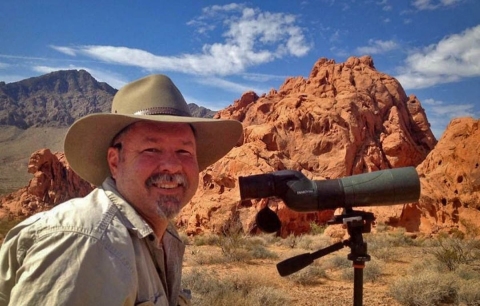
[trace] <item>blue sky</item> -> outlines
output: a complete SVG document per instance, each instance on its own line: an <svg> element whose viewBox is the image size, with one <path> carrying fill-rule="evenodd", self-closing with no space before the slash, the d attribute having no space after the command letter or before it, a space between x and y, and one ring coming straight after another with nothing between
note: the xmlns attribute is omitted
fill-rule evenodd
<svg viewBox="0 0 480 306"><path fill-rule="evenodd" d="M376 69L397 78L408 94L416 94L425 109L434 133L438 139L451 118L462 116L480 117L480 0L284 0L239 2L223 1L107 0L99 1L21 0L3 0L0 12L0 80L8 83L62 69L86 69L97 79L118 88L128 82L152 73L161 73L171 76L188 101L215 110L226 107L248 90L253 90L259 95L273 88L278 89L288 76L308 76L315 62L322 57L333 59L338 63L344 62L348 57L368 54L373 57Z"/></svg>

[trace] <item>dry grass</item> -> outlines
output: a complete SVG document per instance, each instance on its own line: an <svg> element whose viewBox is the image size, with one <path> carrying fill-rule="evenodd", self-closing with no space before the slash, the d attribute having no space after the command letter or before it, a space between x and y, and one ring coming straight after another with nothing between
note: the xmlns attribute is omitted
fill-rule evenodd
<svg viewBox="0 0 480 306"><path fill-rule="evenodd" d="M290 257L304 253L310 253L330 245L329 239L321 234L314 235L292 236L282 239L270 234L250 237L237 232L234 237L198 236L189 241L184 267L184 286L192 290L193 305L353 305L353 273L352 262L347 259L350 248L344 248L317 260L311 265L286 277L281 277L276 270L277 263ZM368 252L372 258L366 265L363 274L363 305L480 305L480 260L478 240L453 238L429 239L423 238L411 239L400 230L385 232L365 234L364 238L368 243ZM453 271L451 261L455 262Z"/></svg>

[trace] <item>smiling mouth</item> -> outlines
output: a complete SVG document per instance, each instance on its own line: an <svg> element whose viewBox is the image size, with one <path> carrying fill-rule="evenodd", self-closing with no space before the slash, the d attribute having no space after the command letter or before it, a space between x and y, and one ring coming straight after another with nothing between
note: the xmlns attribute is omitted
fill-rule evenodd
<svg viewBox="0 0 480 306"><path fill-rule="evenodd" d="M168 183L156 183L158 184L153 184L153 186L155 186L159 188L166 189L173 189L178 187L182 187L183 186L182 184Z"/></svg>
<svg viewBox="0 0 480 306"><path fill-rule="evenodd" d="M146 183L147 186L154 186L158 188L165 189L173 189L181 187L185 187L187 186L187 182L185 176L181 174L174 174L162 173L153 176L148 179Z"/></svg>

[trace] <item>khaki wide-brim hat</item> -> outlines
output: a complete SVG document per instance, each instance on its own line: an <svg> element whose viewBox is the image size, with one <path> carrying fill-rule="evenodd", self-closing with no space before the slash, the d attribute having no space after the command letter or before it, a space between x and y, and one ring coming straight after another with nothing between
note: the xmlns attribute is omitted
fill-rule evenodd
<svg viewBox="0 0 480 306"><path fill-rule="evenodd" d="M88 115L76 121L70 128L67 133L64 144L65 156L72 169L81 177L95 186L100 186L105 179L111 175L107 161L107 152L112 140L122 129L135 122L142 120L159 122L188 123L193 127L197 145L197 158L200 171L205 169L228 153L238 142L243 130L241 123L235 120L192 117L187 104L179 90L169 78L163 75L151 75L128 84L118 91L113 100L111 113L100 113Z"/></svg>

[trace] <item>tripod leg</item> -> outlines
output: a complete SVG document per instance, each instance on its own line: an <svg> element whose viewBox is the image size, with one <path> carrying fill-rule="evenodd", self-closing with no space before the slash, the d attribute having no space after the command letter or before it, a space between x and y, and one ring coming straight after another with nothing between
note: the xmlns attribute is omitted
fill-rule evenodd
<svg viewBox="0 0 480 306"><path fill-rule="evenodd" d="M365 262L360 262L356 261L353 263L354 271L354 297L353 295L354 302L353 306L363 306L363 270L365 266Z"/></svg>

